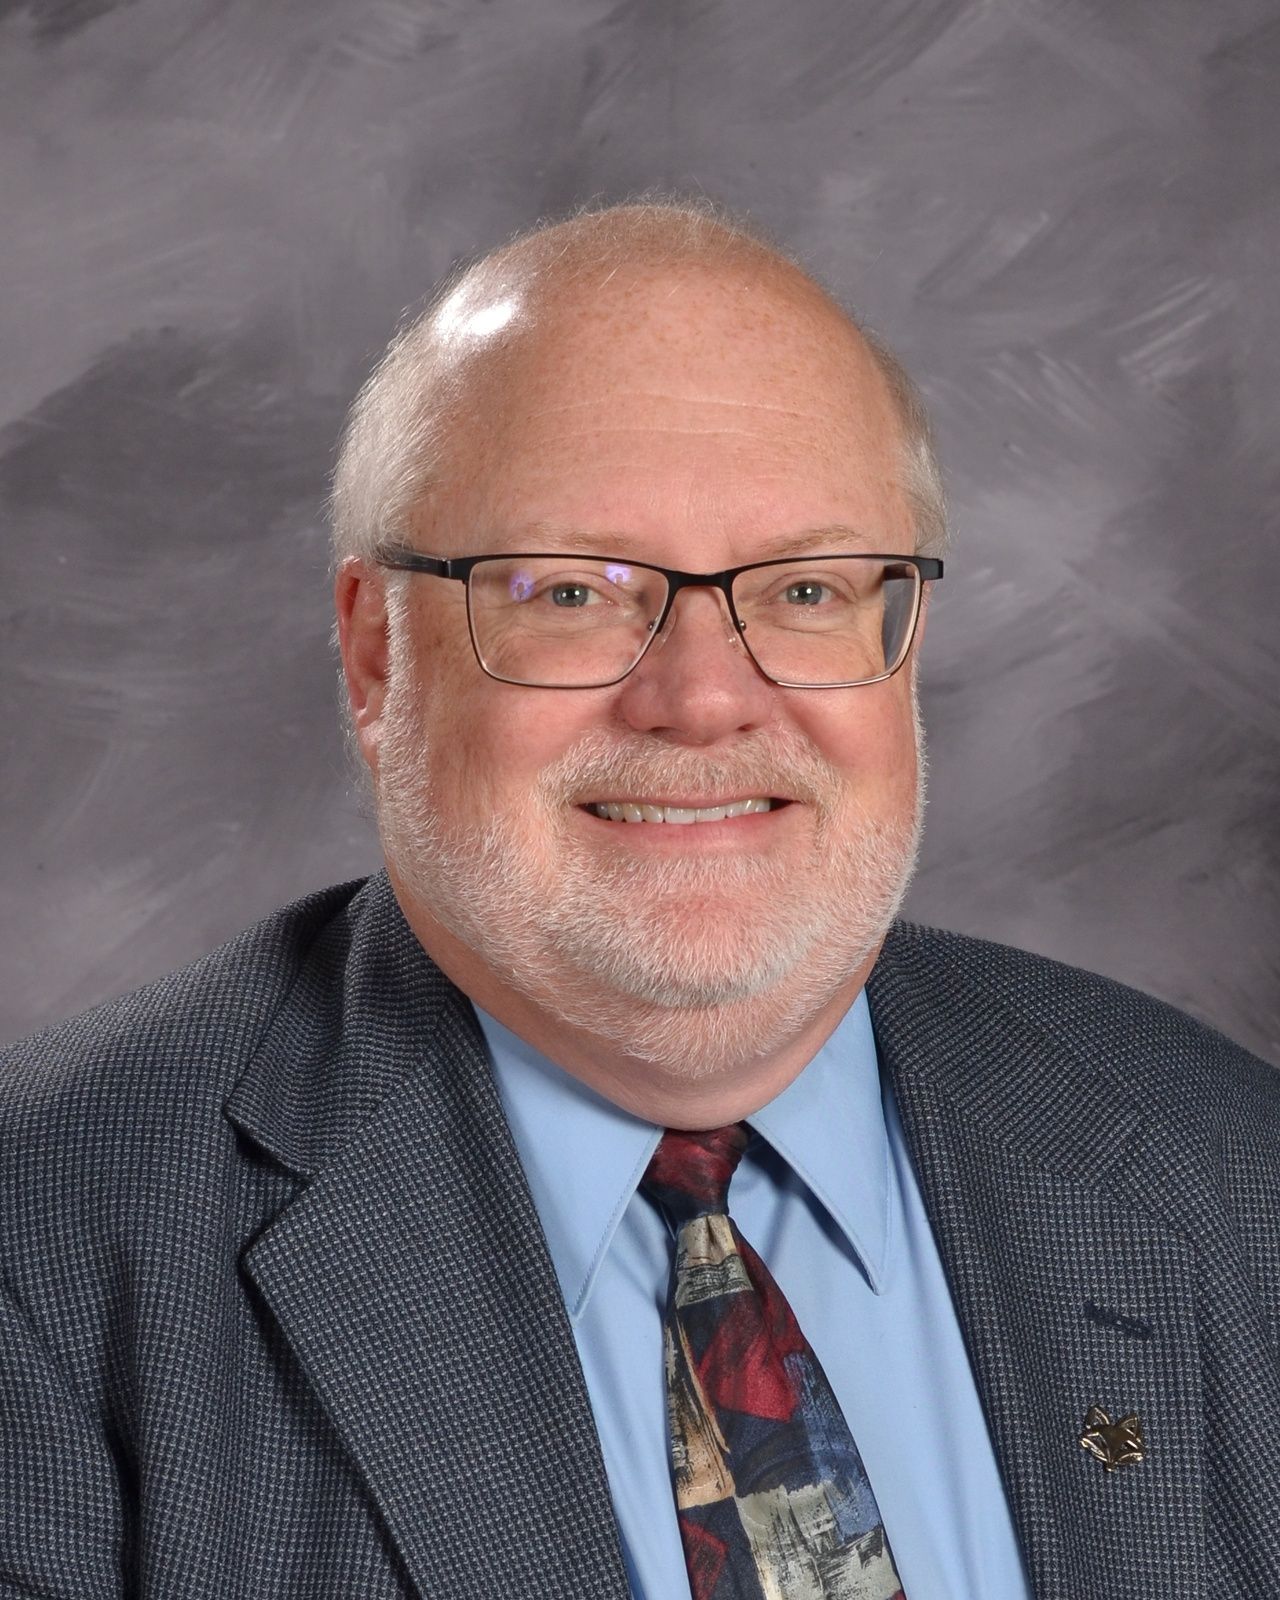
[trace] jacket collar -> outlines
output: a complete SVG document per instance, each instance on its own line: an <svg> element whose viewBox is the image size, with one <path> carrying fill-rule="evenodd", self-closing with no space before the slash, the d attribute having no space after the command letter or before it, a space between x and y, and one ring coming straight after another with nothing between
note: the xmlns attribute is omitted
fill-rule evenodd
<svg viewBox="0 0 1280 1600"><path fill-rule="evenodd" d="M422 1055L423 1033L442 1023L455 1033L477 1035L471 1007L430 961L403 917L385 872L369 878L303 953L287 996L223 1107L228 1120L297 1177L310 1178L329 1164L413 1071Z"/></svg>

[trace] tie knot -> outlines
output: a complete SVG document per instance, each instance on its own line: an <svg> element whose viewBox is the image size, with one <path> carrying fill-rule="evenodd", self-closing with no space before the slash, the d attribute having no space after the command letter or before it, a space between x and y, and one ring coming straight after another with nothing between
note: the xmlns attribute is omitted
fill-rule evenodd
<svg viewBox="0 0 1280 1600"><path fill-rule="evenodd" d="M664 1208L676 1226L700 1215L718 1214L727 1212L727 1193L732 1176L748 1144L748 1129L741 1123L707 1131L666 1130L641 1180L641 1187Z"/></svg>

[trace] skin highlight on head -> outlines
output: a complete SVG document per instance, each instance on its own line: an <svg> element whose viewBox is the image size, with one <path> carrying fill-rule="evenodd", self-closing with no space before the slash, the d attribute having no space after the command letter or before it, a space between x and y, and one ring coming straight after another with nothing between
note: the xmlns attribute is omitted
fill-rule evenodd
<svg viewBox="0 0 1280 1600"><path fill-rule="evenodd" d="M607 1097L659 1123L702 1127L742 1116L779 1092L820 1046L862 984L913 871L924 788L914 659L889 681L847 690L782 690L761 677L733 632L721 597L702 589L680 595L664 630L630 678L603 690L557 691L493 683L471 654L461 584L391 575L355 554L338 574L339 619L355 729L374 777L384 853L405 913L431 957L483 1007ZM916 548L917 497L905 479L902 407L877 355L822 290L752 239L694 252L650 217L640 249L608 251L555 230L499 254L442 302L446 334L432 352L437 390L432 476L396 536L437 555L562 548L579 539L599 553L706 571L771 556L779 543L825 529L845 547L906 553ZM603 821L591 808L603 800L712 805L749 797L776 802L768 813L688 826Z"/></svg>

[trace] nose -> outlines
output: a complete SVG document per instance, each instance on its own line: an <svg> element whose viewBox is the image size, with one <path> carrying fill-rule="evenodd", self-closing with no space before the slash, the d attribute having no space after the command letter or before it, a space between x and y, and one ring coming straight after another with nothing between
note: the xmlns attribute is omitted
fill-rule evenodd
<svg viewBox="0 0 1280 1600"><path fill-rule="evenodd" d="M686 589L676 596L665 625L637 667L620 686L619 710L629 725L638 731L660 734L676 742L699 746L763 725L774 714L775 687L761 674L736 633L724 596L711 589Z"/></svg>

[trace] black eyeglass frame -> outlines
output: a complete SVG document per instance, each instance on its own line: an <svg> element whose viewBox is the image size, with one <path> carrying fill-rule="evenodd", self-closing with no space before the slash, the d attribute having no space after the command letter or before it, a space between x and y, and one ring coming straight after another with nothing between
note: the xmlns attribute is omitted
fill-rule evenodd
<svg viewBox="0 0 1280 1600"><path fill-rule="evenodd" d="M381 549L373 558L377 564L391 569L436 576L462 582L465 586L469 635L475 657L483 672L496 681L524 687L577 690L610 687L625 680L639 664L667 622L677 593L686 588L714 588L722 592L733 624L753 664L767 681L781 688L824 689L859 687L885 681L899 670L910 654L923 601L924 584L942 579L945 563L939 558L871 552L832 552L766 559L711 573L694 573L627 558L578 552L500 552L445 559L395 545ZM470 576L475 567L489 561L564 559L574 558L640 568L661 575L667 582L667 596L660 614L649 626L649 635L632 664L619 676L601 683L577 684L537 684L495 673L485 662L475 634ZM732 594L732 584L741 573L766 568L837 559L855 559L913 566L919 575L909 627L898 660L886 671L874 677L829 684L796 683L772 677L758 661L748 641L746 624L738 617Z"/></svg>

